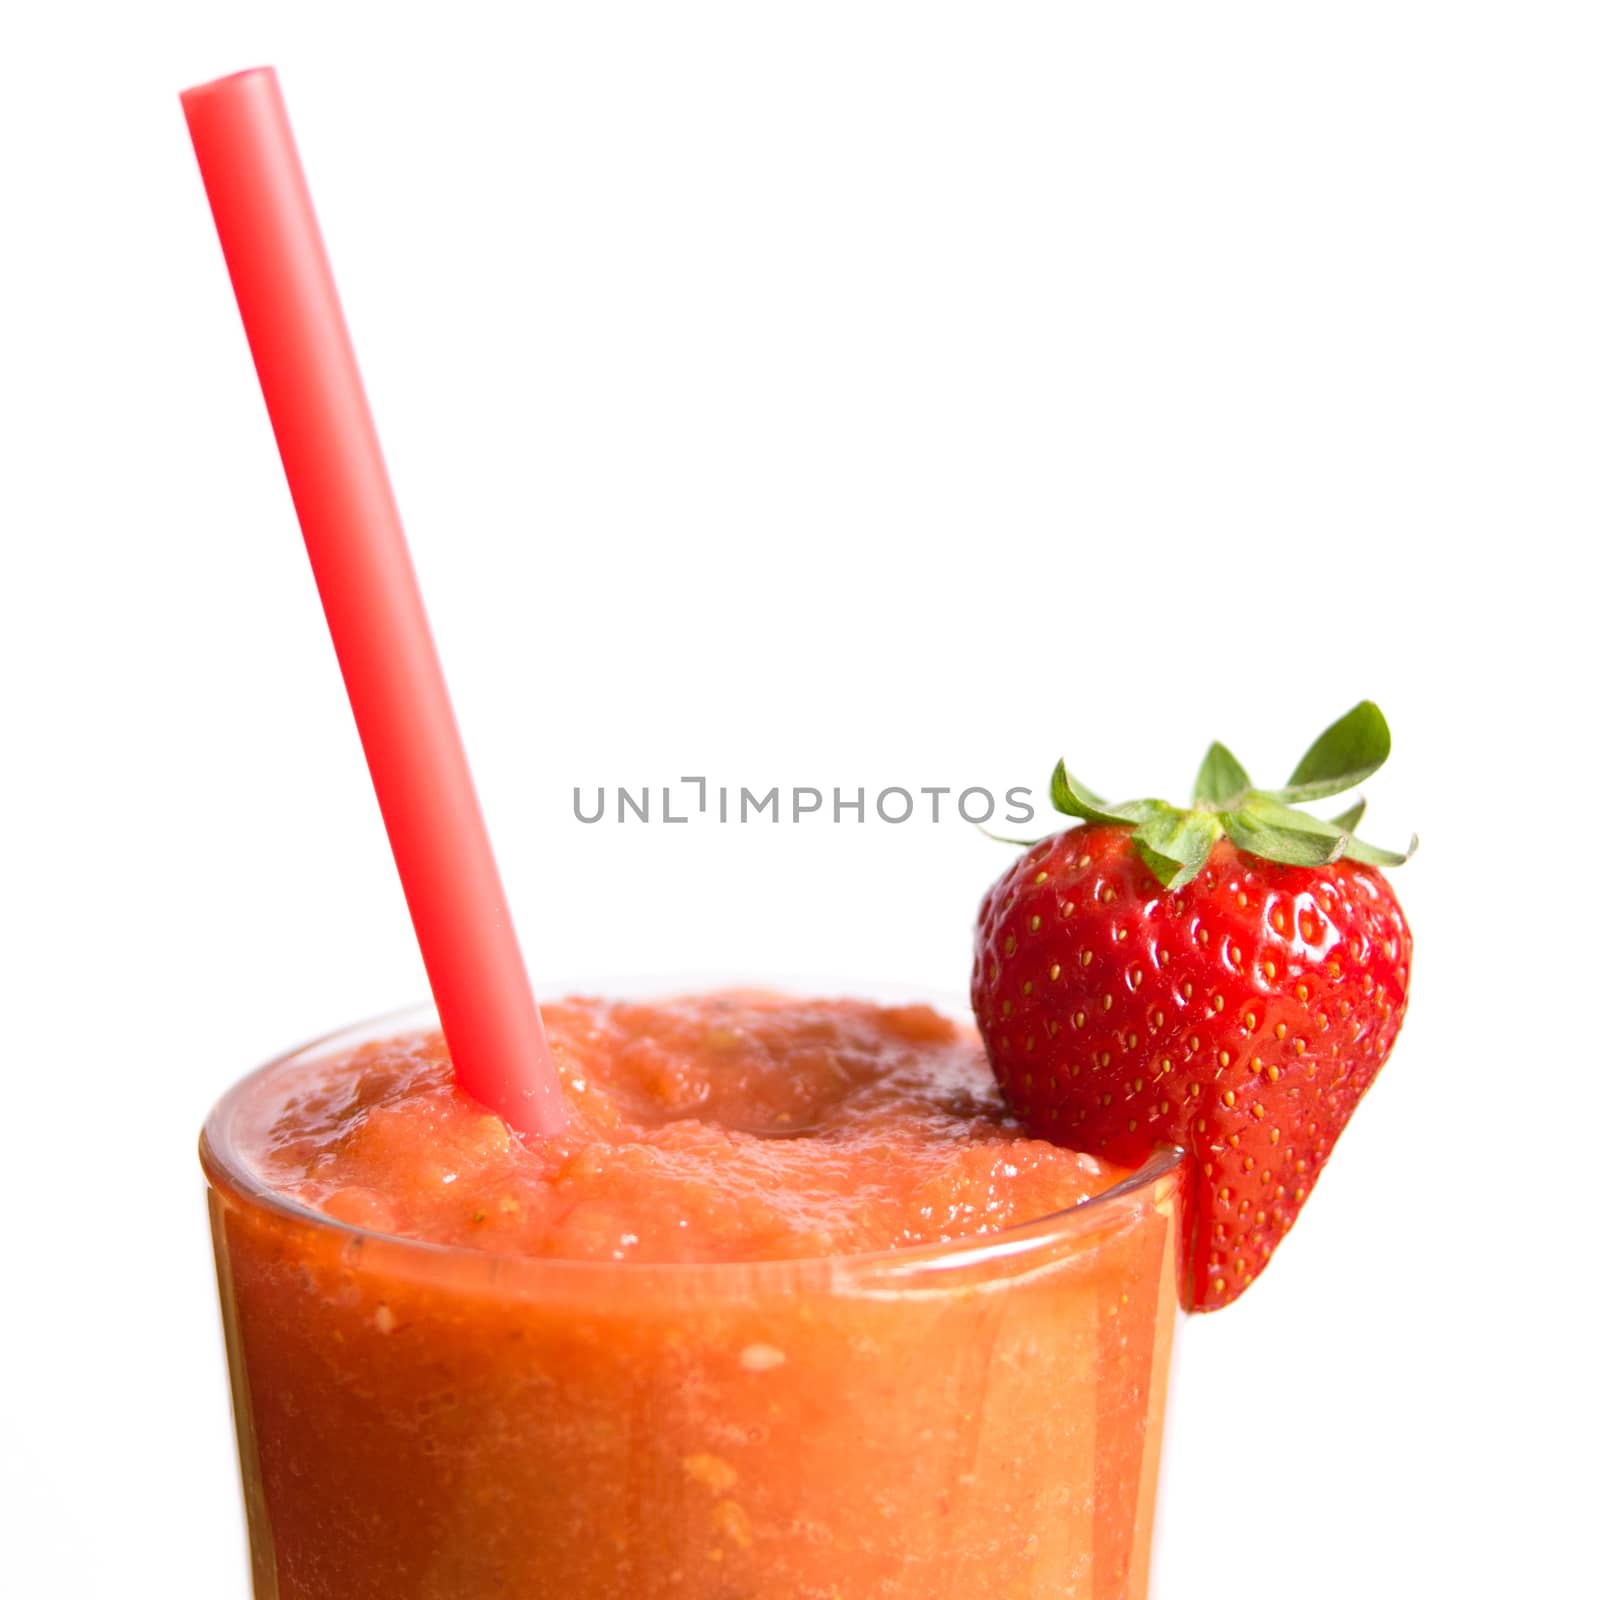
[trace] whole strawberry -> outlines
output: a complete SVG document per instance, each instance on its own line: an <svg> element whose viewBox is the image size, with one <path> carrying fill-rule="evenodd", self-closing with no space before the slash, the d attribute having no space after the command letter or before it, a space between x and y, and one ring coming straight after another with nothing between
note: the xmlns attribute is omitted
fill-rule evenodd
<svg viewBox="0 0 1600 1600"><path fill-rule="evenodd" d="M1188 810L1152 799L1107 806L1058 765L1051 784L1054 807L1083 823L1035 844L993 885L980 906L972 984L972 1005L997 1078L1016 1114L1034 1135L1134 1165L1163 1143L1185 1146L1196 1165L1185 1304L1206 1311L1230 1303L1255 1279L1295 1220L1339 1135L1393 1046L1405 1012L1412 957L1410 931L1380 868L1406 860L1353 838L1362 804L1325 823L1295 805L1347 790L1375 771L1389 754L1389 731L1376 706L1364 701L1322 734L1280 790L1257 791L1232 753L1214 743L1203 762Z"/></svg>

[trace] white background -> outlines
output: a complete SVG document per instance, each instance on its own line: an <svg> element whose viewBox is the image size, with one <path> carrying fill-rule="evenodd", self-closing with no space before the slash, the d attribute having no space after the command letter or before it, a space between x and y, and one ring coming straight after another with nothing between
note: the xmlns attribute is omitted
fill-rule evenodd
<svg viewBox="0 0 1600 1600"><path fill-rule="evenodd" d="M1600 359L1596 36L1579 5L1116 7L679 4L404 8L275 4L35 7L0 22L0 584L4 1264L0 1279L0 1589L14 1596L243 1598L242 1532L193 1136L211 1099L279 1046L424 992L414 950L175 98L183 85L261 60L279 65L535 977L719 970L962 988L975 903L1008 856L959 824L579 826L575 783L1039 785L1059 753L1113 794L1183 789L1213 735L1278 779L1317 729L1364 694L1390 713L1397 754L1371 788L1370 835L1424 846L1398 880L1419 944L1412 1013L1394 1058L1272 1271L1236 1308L1186 1327L1170 1434L1158 1591L1163 1598L1571 1595L1587 1590L1595 1410L1591 1146L1595 1117L1591 560Z"/></svg>

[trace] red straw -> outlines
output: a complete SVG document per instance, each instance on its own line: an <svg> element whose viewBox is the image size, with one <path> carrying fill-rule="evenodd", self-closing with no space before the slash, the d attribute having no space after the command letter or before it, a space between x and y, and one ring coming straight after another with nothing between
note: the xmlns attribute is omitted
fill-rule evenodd
<svg viewBox="0 0 1600 1600"><path fill-rule="evenodd" d="M559 1084L490 845L275 73L263 67L190 89L181 98L232 283L459 1084L522 1132L558 1133L566 1119Z"/></svg>

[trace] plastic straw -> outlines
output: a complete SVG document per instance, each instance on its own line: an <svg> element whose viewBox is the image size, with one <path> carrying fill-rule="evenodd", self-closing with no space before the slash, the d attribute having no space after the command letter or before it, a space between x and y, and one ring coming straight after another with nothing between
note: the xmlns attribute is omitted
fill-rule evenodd
<svg viewBox="0 0 1600 1600"><path fill-rule="evenodd" d="M461 743L374 426L275 73L262 67L187 90L181 97L210 205L459 1085L523 1132L558 1132L566 1120L559 1084Z"/></svg>

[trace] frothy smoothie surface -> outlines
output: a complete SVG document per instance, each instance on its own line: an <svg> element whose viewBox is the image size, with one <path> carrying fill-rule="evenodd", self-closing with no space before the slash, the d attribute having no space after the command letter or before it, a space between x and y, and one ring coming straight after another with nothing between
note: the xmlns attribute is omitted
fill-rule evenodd
<svg viewBox="0 0 1600 1600"><path fill-rule="evenodd" d="M805 1000L741 990L642 1004L574 998L543 1009L573 1119L557 1140L523 1139L454 1087L442 1037L422 1032L311 1058L276 1076L234 1127L238 1155L267 1185L326 1215L385 1233L521 1256L599 1260L748 1261L870 1251L946 1241L1000 1229L1071 1207L1123 1179L1123 1168L1025 1136L1007 1114L976 1036L926 1006L884 1007L854 1000Z"/></svg>

